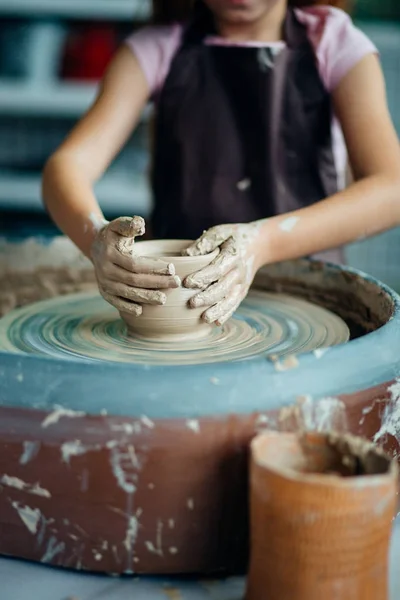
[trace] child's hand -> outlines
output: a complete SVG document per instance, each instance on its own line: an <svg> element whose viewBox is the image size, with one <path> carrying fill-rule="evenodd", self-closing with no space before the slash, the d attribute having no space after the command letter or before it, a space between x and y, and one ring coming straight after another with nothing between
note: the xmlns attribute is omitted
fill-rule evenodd
<svg viewBox="0 0 400 600"><path fill-rule="evenodd" d="M104 299L120 311L136 316L142 315L142 304L163 305L166 301L166 295L159 289L176 288L181 285L179 277L175 276L175 270L173 265L157 259L135 256L134 251L135 237L143 235L145 231L145 221L140 217L121 217L103 226L97 233L91 249L91 257L95 268L97 280L100 292Z"/></svg>
<svg viewBox="0 0 400 600"><path fill-rule="evenodd" d="M260 266L258 254L258 242L260 227L260 222L247 224L223 225L214 227L205 232L195 243L185 250L185 254L191 256L205 255L220 247L220 253L210 265L186 278L183 283L186 288L198 288L203 290L191 299L190 304L193 308L204 306L211 306L203 313L203 318L206 322L221 325L230 318L247 294L256 272Z"/></svg>

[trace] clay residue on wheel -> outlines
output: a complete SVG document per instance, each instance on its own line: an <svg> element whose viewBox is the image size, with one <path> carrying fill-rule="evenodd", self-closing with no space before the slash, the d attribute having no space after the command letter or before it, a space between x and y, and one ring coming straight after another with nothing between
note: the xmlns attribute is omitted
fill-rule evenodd
<svg viewBox="0 0 400 600"><path fill-rule="evenodd" d="M97 284L91 262L82 255L69 239L61 236L52 239L50 243L45 243L32 237L22 242L10 242L0 238L0 317L14 309L38 301L62 295L95 289Z"/></svg>
<svg viewBox="0 0 400 600"><path fill-rule="evenodd" d="M388 292L372 281L357 274L318 261L299 260L267 266L256 275L254 287L298 296L332 311L338 315L348 324L353 338L380 328L392 318L395 308L395 302Z"/></svg>
<svg viewBox="0 0 400 600"><path fill-rule="evenodd" d="M31 272L7 273L0 276L0 316L3 316L15 308L21 307L38 301L63 295L96 289L96 283L93 270L81 270L67 267L53 268L47 267Z"/></svg>

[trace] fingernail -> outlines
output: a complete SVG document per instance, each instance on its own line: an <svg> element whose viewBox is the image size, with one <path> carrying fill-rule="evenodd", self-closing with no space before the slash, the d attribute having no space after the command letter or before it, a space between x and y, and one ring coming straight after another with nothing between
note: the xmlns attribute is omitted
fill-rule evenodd
<svg viewBox="0 0 400 600"><path fill-rule="evenodd" d="M208 324L212 324L215 320L211 315L211 317L205 313L202 318Z"/></svg>
<svg viewBox="0 0 400 600"><path fill-rule="evenodd" d="M167 267L168 273L171 275L175 276L175 267L173 263L169 263Z"/></svg>
<svg viewBox="0 0 400 600"><path fill-rule="evenodd" d="M165 294L161 292L157 292L155 296L155 300L161 305L165 305L167 299Z"/></svg>
<svg viewBox="0 0 400 600"><path fill-rule="evenodd" d="M184 282L185 287L190 288L196 288L200 287L198 282L195 277L189 276L185 279L185 284Z"/></svg>
<svg viewBox="0 0 400 600"><path fill-rule="evenodd" d="M205 304L204 300L200 297L196 296L190 299L190 306L193 308L198 308L204 306Z"/></svg>
<svg viewBox="0 0 400 600"><path fill-rule="evenodd" d="M176 285L176 287L181 287L182 282L180 277L175 275L173 276L173 280Z"/></svg>

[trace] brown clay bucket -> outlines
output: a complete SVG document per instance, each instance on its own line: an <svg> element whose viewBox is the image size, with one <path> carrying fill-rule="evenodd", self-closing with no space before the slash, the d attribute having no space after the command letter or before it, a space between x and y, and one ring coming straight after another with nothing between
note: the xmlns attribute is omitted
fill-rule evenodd
<svg viewBox="0 0 400 600"><path fill-rule="evenodd" d="M388 558L391 530L396 508L398 465L372 444L361 439L342 434L299 434L267 432L256 437L251 444L251 555L246 600L388 600Z"/></svg>

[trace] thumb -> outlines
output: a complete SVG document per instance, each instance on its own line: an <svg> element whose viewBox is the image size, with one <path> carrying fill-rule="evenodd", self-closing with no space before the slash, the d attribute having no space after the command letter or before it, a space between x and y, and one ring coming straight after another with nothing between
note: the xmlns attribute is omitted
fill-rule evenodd
<svg viewBox="0 0 400 600"><path fill-rule="evenodd" d="M129 217L121 217L114 220L109 223L109 229L115 233L123 237L130 238L134 238L137 236L142 236L145 232L145 222L143 218L138 216L134 216L133 218Z"/></svg>
<svg viewBox="0 0 400 600"><path fill-rule="evenodd" d="M199 238L181 253L184 255L189 256L195 256L206 255L212 252L223 244L231 235L231 230L223 226L216 226L204 232L200 238Z"/></svg>

